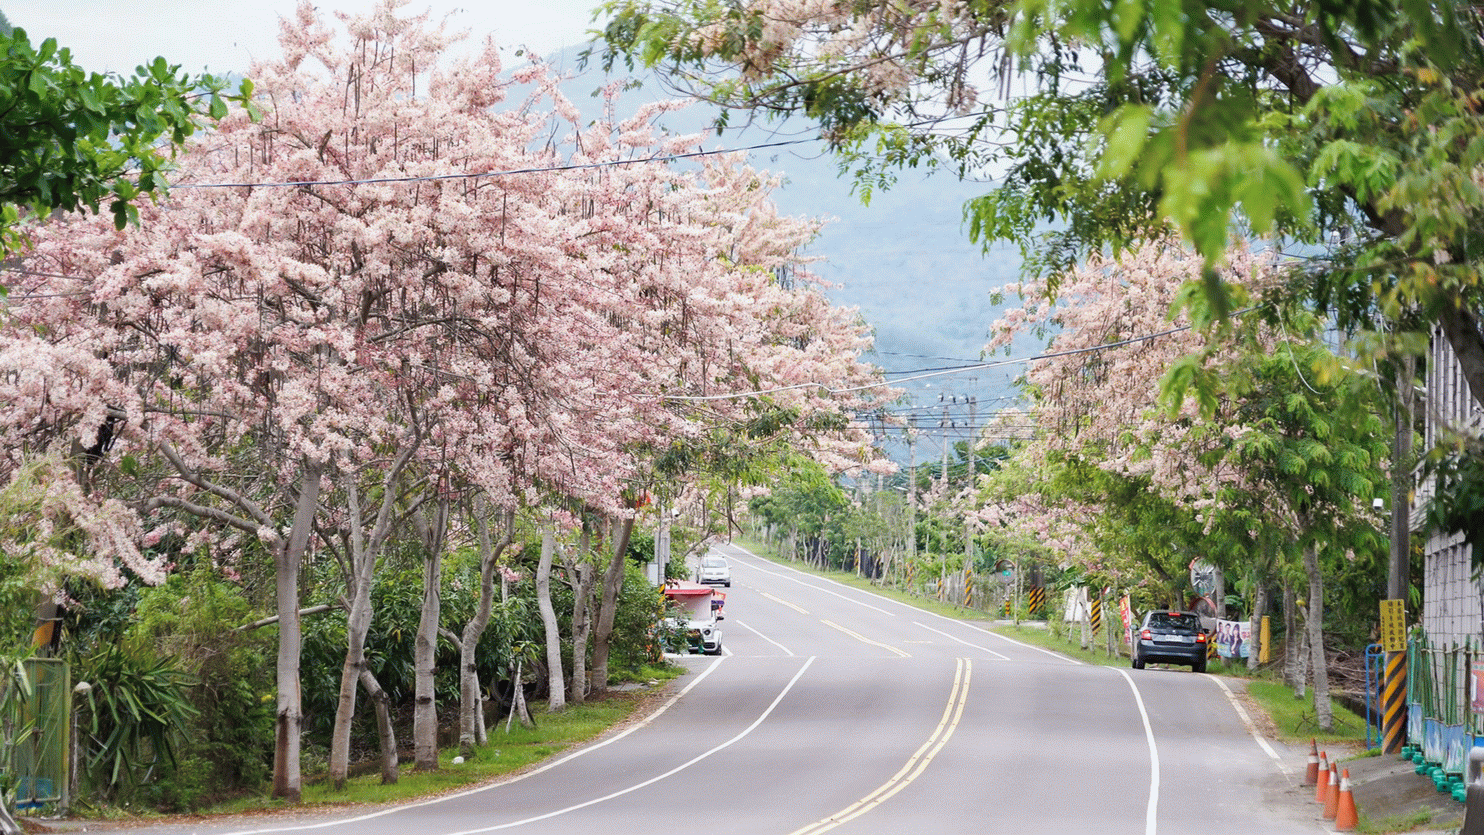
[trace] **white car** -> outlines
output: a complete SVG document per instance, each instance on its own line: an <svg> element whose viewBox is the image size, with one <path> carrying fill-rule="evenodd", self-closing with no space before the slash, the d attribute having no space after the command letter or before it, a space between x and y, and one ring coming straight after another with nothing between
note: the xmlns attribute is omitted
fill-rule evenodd
<svg viewBox="0 0 1484 835"><path fill-rule="evenodd" d="M729 563L725 557L714 555L702 556L697 575L697 582L704 584L719 584L727 587L731 587L731 575Z"/></svg>

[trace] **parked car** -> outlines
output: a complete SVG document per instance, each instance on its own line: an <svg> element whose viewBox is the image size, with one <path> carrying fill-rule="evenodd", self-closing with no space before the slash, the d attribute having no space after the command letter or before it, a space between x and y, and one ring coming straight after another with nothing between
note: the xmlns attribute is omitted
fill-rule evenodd
<svg viewBox="0 0 1484 835"><path fill-rule="evenodd" d="M1157 610L1146 613L1135 635L1131 655L1133 669L1142 669L1150 662L1189 665L1195 673L1205 673L1208 653L1208 635L1198 614L1191 612Z"/></svg>
<svg viewBox="0 0 1484 835"><path fill-rule="evenodd" d="M729 563L726 558L718 555L708 555L702 557L698 571L697 581L704 584L720 584L727 587L731 586L731 576Z"/></svg>

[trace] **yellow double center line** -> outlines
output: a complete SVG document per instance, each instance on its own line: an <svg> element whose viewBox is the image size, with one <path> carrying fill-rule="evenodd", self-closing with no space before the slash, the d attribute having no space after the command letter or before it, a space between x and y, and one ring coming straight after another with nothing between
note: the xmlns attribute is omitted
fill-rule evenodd
<svg viewBox="0 0 1484 835"><path fill-rule="evenodd" d="M942 718L928 739L896 774L867 796L829 817L796 830L790 835L816 835L830 830L869 812L904 788L920 775L953 735L964 711L971 678L972 666L970 659L958 658L955 677Z"/></svg>

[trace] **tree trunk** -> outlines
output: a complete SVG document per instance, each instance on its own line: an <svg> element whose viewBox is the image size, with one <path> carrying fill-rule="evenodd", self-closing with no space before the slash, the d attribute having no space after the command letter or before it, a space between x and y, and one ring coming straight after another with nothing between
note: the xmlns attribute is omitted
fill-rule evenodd
<svg viewBox="0 0 1484 835"><path fill-rule="evenodd" d="M347 620L347 644L333 729L329 765L329 775L335 791L343 791L348 775L351 735L356 706L356 693L364 677L369 676L365 655L365 643L373 617L371 598L376 564L383 547L393 530L394 509L398 492L395 488L412 456L420 445L421 433L415 429L398 455L382 476L380 502L368 534L362 509L358 475L354 470L346 473L345 488L348 517L348 534L345 545L345 579L349 601ZM383 747L382 755L385 762L388 751ZM394 740L391 755L395 763Z"/></svg>
<svg viewBox="0 0 1484 835"><path fill-rule="evenodd" d="M363 666L360 673L359 680L373 706L376 719L381 760L381 781L383 785L397 784L399 776L399 757L394 727L390 710L390 698L370 671Z"/></svg>
<svg viewBox="0 0 1484 835"><path fill-rule="evenodd" d="M604 574L594 635L590 692L597 694L606 693L609 675L608 663L618 601L625 575L624 566L635 519L631 516L619 522L617 534L614 538L612 555Z"/></svg>
<svg viewBox="0 0 1484 835"><path fill-rule="evenodd" d="M524 728L535 728L535 723L530 714L524 694L522 670L523 666L521 658L517 660L512 680L512 696L511 713L506 724L508 732L511 719L518 718Z"/></svg>
<svg viewBox="0 0 1484 835"><path fill-rule="evenodd" d="M434 770L438 769L437 719L435 683L438 625L441 613L440 581L441 577L441 551L433 551L424 555L423 600L415 643L414 669L415 689L413 724L414 767L420 770Z"/></svg>
<svg viewBox="0 0 1484 835"><path fill-rule="evenodd" d="M361 536L361 512L359 494L352 474L346 486L350 533L347 559L349 566L346 577L349 606L346 629L347 644L332 735L329 762L329 775L334 791L339 792L344 790L348 774L351 731L360 673L366 669L364 647L372 616L370 597L373 558L369 555Z"/></svg>
<svg viewBox="0 0 1484 835"><path fill-rule="evenodd" d="M465 626L460 637L460 752L466 757L472 755L474 747L482 736L482 692L475 659L477 646L491 618L495 588L494 581L498 559L511 542L514 534L513 513L507 510L502 513L502 538L497 544L492 543L486 514L487 504L476 500L473 512L481 558L480 569L480 597L475 614Z"/></svg>
<svg viewBox="0 0 1484 835"><path fill-rule="evenodd" d="M1267 613L1268 599L1267 579L1263 572L1259 571L1256 579L1253 608L1250 619L1251 639L1247 644L1249 655L1247 662L1247 666L1250 671L1254 671L1258 668L1262 649L1266 649L1262 642L1261 624L1262 618Z"/></svg>
<svg viewBox="0 0 1484 835"><path fill-rule="evenodd" d="M555 547L555 538L551 531L545 530L542 534L541 550L535 580L538 607L544 630L548 672L548 712L559 712L565 708L565 687L561 654L561 637L550 594L550 577Z"/></svg>
<svg viewBox="0 0 1484 835"><path fill-rule="evenodd" d="M597 570L591 556L592 542L590 526L585 522L576 559L565 561L573 584L572 643L572 668L568 683L568 702L572 704L584 704L587 691L587 647L591 626L591 593Z"/></svg>
<svg viewBox="0 0 1484 835"><path fill-rule="evenodd" d="M303 465L295 513L289 537L275 548L276 606L280 620L276 670L277 693L272 797L298 803L302 794L302 778L300 764L300 742L302 727L302 702L299 664L302 642L299 615L299 572L316 513L322 468L320 464L306 461Z"/></svg>
<svg viewBox="0 0 1484 835"><path fill-rule="evenodd" d="M1286 578L1282 585L1285 641L1284 650L1284 678L1287 685L1293 688L1296 696L1302 696L1306 683L1305 665L1300 662L1304 656L1302 651L1305 642L1295 598L1295 593Z"/></svg>
<svg viewBox="0 0 1484 835"><path fill-rule="evenodd" d="M1307 631L1311 660L1316 718L1321 731L1333 732L1334 720L1330 703L1327 664L1322 634L1323 614L1323 587L1316 546L1311 544L1305 548L1304 563L1309 582L1309 597Z"/></svg>
<svg viewBox="0 0 1484 835"><path fill-rule="evenodd" d="M26 830L19 825L10 812L11 797L8 791L0 790L0 835L26 835Z"/></svg>

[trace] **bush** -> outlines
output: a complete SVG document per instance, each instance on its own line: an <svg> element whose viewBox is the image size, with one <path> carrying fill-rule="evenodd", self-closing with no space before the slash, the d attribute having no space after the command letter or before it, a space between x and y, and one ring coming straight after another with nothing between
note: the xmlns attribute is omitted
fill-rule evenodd
<svg viewBox="0 0 1484 835"><path fill-rule="evenodd" d="M108 799L135 799L164 810L182 811L198 808L222 798L259 789L270 776L274 717L273 630L237 631L255 615L238 585L204 564L173 575L159 587L137 587L133 618L118 644L99 639L95 652L79 660L77 678L92 682L92 748L86 754L95 787ZM152 767L147 785L131 785L123 775Z"/></svg>

